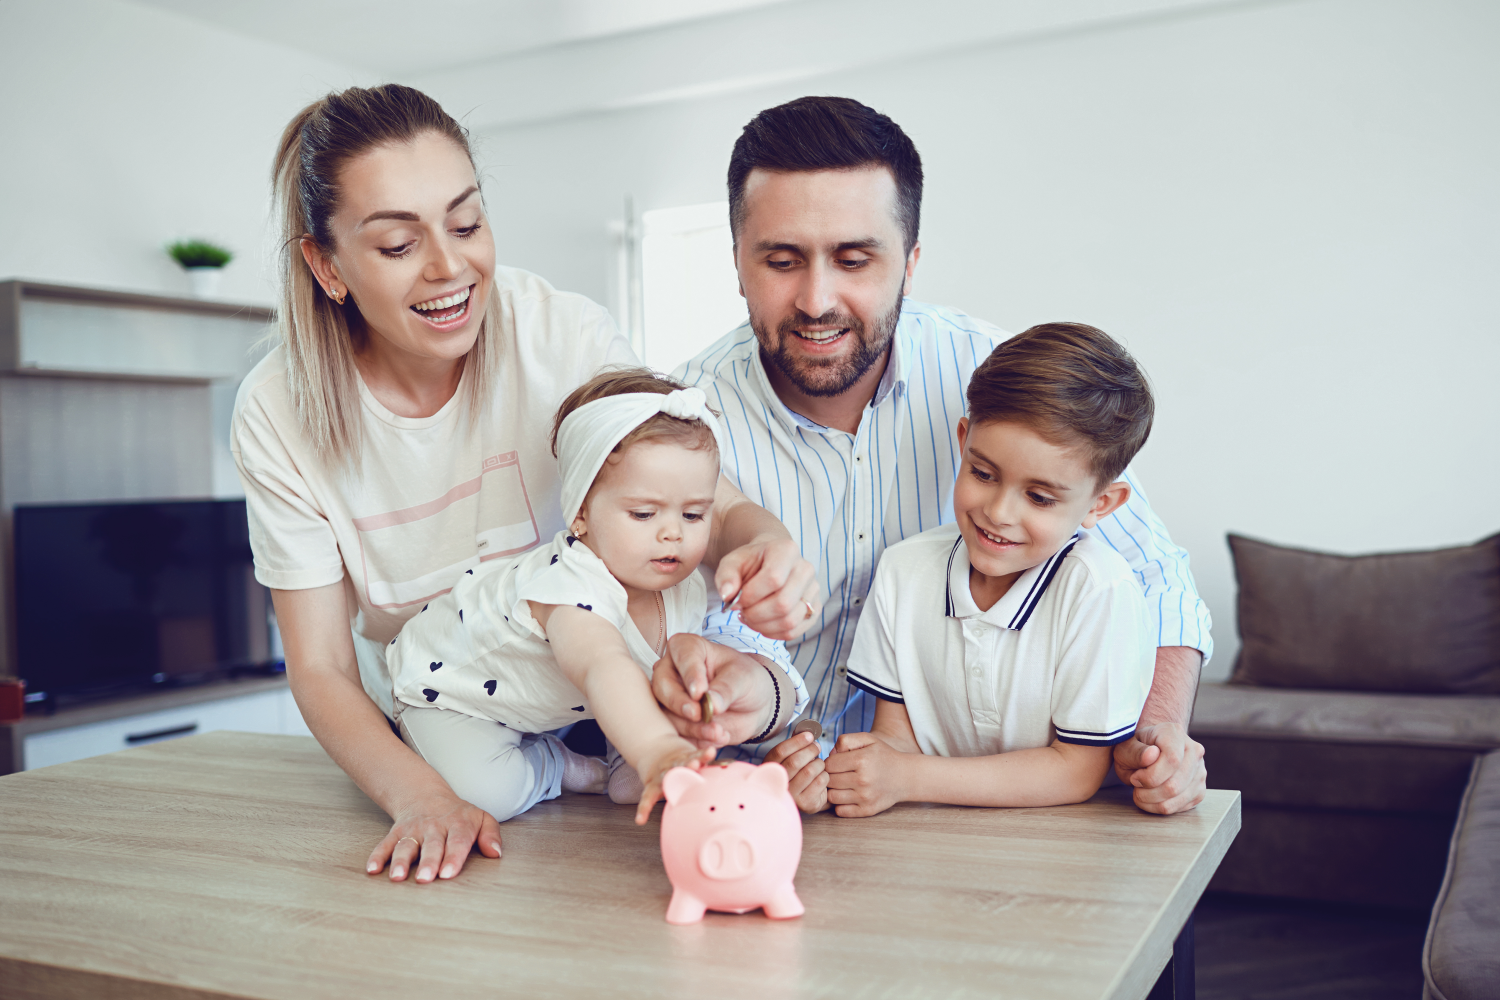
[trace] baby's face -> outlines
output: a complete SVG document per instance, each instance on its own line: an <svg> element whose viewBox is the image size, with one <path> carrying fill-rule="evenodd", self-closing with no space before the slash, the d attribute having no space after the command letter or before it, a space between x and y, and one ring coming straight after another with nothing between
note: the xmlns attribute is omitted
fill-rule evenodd
<svg viewBox="0 0 1500 1000"><path fill-rule="evenodd" d="M691 449L669 439L634 443L620 455L610 457L602 468L584 506L584 513L574 522L574 530L612 573L628 590L661 591L679 583L698 567L708 547L712 506L719 472L717 457L712 450Z"/></svg>
<svg viewBox="0 0 1500 1000"><path fill-rule="evenodd" d="M971 426L962 420L957 436L964 453L954 492L955 515L967 546L973 571L986 579L970 579L976 600L982 600L981 590L991 589L1002 595L1017 575L1047 560L1080 526L1092 527L1098 519L1102 496L1083 453L1047 441L1029 426L1011 422L990 421Z"/></svg>

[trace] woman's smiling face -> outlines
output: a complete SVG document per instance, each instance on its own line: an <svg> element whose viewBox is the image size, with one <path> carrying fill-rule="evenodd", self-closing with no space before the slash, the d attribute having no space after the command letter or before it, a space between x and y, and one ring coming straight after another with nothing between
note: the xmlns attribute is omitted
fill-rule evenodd
<svg viewBox="0 0 1500 1000"><path fill-rule="evenodd" d="M345 283L378 346L423 359L448 362L465 356L474 345L482 322L495 268L495 252L472 164L462 147L436 133L425 133L410 142L377 147L349 161L339 173L339 206L330 223L336 245L327 249L334 279Z"/></svg>

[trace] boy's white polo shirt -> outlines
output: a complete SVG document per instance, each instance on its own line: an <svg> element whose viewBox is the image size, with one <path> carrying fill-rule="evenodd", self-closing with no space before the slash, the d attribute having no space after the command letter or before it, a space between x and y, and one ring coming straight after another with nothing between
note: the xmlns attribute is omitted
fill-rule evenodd
<svg viewBox="0 0 1500 1000"><path fill-rule="evenodd" d="M903 703L923 753L947 756L980 756L1049 745L1054 741L1106 747L1128 739L1135 729L1153 678L1155 644L1141 590L1124 558L1089 535L1077 534L1046 562L1023 573L1006 594L987 611L980 611L970 593L968 551L956 523L928 530L888 548L881 561L850 653L847 680L881 699Z"/></svg>

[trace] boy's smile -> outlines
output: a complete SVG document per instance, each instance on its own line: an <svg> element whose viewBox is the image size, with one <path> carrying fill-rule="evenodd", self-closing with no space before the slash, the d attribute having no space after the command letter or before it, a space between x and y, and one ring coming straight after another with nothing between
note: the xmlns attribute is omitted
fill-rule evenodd
<svg viewBox="0 0 1500 1000"><path fill-rule="evenodd" d="M1022 573L1051 557L1081 527L1088 528L1128 499L1129 487L1121 482L1098 487L1084 448L1054 444L1023 423L989 421L971 426L965 417L958 425L957 438L964 455L954 491L954 512L970 556L970 594L982 611L992 607Z"/></svg>

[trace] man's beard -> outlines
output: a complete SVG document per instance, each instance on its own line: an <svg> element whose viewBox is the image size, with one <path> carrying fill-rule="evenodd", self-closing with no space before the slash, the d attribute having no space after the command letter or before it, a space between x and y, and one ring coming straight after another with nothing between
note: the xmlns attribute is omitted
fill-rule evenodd
<svg viewBox="0 0 1500 1000"><path fill-rule="evenodd" d="M811 397L834 397L848 391L884 357L890 345L901 313L902 295L898 292L895 302L887 312L876 319L871 330L853 316L831 312L812 319L801 312L779 323L775 353L767 349L770 338L763 325L752 316L751 324L759 342L762 361L772 366L803 393ZM847 329L847 336L854 339L855 349L852 354L834 358L796 358L788 348L790 339L798 336L797 327L820 326Z"/></svg>

